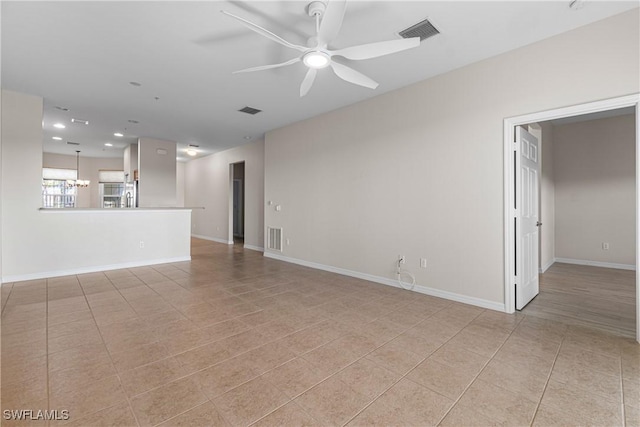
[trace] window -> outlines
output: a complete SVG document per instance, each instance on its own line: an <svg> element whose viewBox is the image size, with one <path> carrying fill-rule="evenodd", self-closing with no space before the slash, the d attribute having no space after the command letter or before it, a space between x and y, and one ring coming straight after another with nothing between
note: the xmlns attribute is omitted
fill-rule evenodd
<svg viewBox="0 0 640 427"><path fill-rule="evenodd" d="M118 208L123 207L124 181L124 171L110 170L99 170L99 191L102 208Z"/></svg>
<svg viewBox="0 0 640 427"><path fill-rule="evenodd" d="M76 187L67 184L67 180L74 180L76 177L76 170L68 169L63 169L43 168L42 194L43 198L42 206L46 208L72 208L76 206L76 199L77 191Z"/></svg>

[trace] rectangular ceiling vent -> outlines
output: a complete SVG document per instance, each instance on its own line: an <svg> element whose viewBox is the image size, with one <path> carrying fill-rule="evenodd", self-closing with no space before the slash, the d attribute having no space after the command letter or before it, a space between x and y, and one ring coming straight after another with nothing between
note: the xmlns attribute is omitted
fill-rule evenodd
<svg viewBox="0 0 640 427"><path fill-rule="evenodd" d="M282 251L282 228L276 228L268 227L268 238L267 245L268 249L279 251Z"/></svg>
<svg viewBox="0 0 640 427"><path fill-rule="evenodd" d="M262 110L247 106L246 106L241 109L237 111L245 113L252 115L254 115L262 111Z"/></svg>
<svg viewBox="0 0 640 427"><path fill-rule="evenodd" d="M78 146L80 145L80 143L69 141L67 141L68 146L69 145L73 145Z"/></svg>
<svg viewBox="0 0 640 427"><path fill-rule="evenodd" d="M426 19L406 29L399 32L399 35L404 38L420 37L420 41L427 39L440 33L433 25L428 19Z"/></svg>

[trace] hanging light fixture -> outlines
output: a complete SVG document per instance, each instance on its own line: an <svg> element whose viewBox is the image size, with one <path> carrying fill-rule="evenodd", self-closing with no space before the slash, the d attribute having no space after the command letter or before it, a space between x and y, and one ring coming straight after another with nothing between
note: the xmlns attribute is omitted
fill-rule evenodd
<svg viewBox="0 0 640 427"><path fill-rule="evenodd" d="M89 186L90 182L90 180L85 180L79 179L79 158L80 150L76 150L77 156L77 160L76 179L74 180L67 180L67 185L71 187L85 188Z"/></svg>

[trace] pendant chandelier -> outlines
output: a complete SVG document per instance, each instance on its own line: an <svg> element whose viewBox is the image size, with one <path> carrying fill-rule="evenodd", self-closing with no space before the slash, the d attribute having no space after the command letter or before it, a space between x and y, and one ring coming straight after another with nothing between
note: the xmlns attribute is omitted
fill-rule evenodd
<svg viewBox="0 0 640 427"><path fill-rule="evenodd" d="M79 179L79 158L80 150L76 150L77 156L77 160L76 179L74 180L67 180L67 185L71 187L84 188L88 187L90 183L90 180L85 180Z"/></svg>

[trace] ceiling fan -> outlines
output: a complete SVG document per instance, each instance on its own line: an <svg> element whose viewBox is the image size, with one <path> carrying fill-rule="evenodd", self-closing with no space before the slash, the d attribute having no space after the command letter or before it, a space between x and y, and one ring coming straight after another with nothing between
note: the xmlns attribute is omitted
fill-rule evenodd
<svg viewBox="0 0 640 427"><path fill-rule="evenodd" d="M338 35L341 28L346 7L346 0L331 0L326 3L319 1L312 1L306 8L307 14L316 20L316 36L309 39L309 47L294 44L287 41L273 33L245 19L223 10L221 12L237 20L253 31L271 40L289 48L303 52L300 56L282 63L253 67L237 71L233 73L251 72L283 67L302 62L308 69L300 88L300 97L305 96L309 91L316 77L318 70L330 66L337 76L350 83L373 89L377 87L378 83L361 73L335 60L336 55L351 60L362 60L374 58L398 52L419 46L421 38L417 37L379 42L332 50L328 47Z"/></svg>

